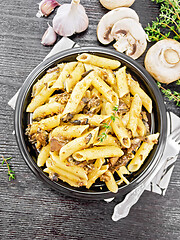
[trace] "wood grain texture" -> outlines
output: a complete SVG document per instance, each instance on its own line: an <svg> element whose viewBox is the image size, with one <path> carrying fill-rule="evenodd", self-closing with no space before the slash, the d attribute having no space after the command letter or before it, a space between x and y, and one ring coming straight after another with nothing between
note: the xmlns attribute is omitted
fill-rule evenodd
<svg viewBox="0 0 180 240"><path fill-rule="evenodd" d="M16 0L10 1L0 0L0 14L1 18L0 27L0 40L1 44L0 53L0 153L7 157L12 156L12 167L16 174L16 180L9 183L5 165L0 167L0 239L61 239L65 240L74 239L140 239L144 240L167 239L179 239L180 233L180 210L179 206L180 202L180 157L178 158L167 193L165 197L160 196L156 194L145 192L139 201L132 209L128 217L117 222L112 222L111 217L114 207L118 202L118 198L111 203L92 201L84 201L72 198L59 194L45 186L45 184L38 180L28 168L19 152L14 135L12 135L13 128L13 111L7 104L8 100L14 95L30 72L49 52L52 47L43 47L40 42L42 36L47 27L47 21L52 22L53 14L47 19L35 17L38 7L38 0ZM89 29L85 32L70 38L82 46L100 46L101 44L97 41L96 34L96 28L100 19L107 10L102 7L98 0L82 0L81 3L85 6L90 22ZM139 15L143 27L158 16L158 6L149 0L136 0L132 7ZM173 103L165 99L166 104L168 109L180 116L180 109ZM172 90L177 90L177 86L174 83L168 86ZM144 54L137 62L143 64ZM71 1L64 0L63 3ZM152 46L149 42L148 47ZM112 48L111 44L108 48Z"/></svg>

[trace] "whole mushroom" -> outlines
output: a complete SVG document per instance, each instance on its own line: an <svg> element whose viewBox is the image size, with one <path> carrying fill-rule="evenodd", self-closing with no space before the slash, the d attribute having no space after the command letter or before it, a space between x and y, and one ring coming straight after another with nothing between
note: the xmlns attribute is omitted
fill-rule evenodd
<svg viewBox="0 0 180 240"><path fill-rule="evenodd" d="M106 8L110 10L121 7L129 7L133 4L135 0L100 0L100 3Z"/></svg>
<svg viewBox="0 0 180 240"><path fill-rule="evenodd" d="M147 46L146 34L140 23L131 18L125 18L116 22L112 28L111 34L117 42L113 45L117 51L121 52L125 52L126 54L134 59L136 59L141 56L144 52Z"/></svg>
<svg viewBox="0 0 180 240"><path fill-rule="evenodd" d="M178 41L171 39L165 39L158 42L151 47L148 51L146 55L144 63L145 65L146 70L158 81L162 83L167 83L167 84L175 81L179 79L180 77L180 44Z"/></svg>
<svg viewBox="0 0 180 240"><path fill-rule="evenodd" d="M139 22L139 18L136 12L132 9L125 7L120 7L122 8L117 8L106 13L101 19L97 27L97 37L99 41L103 44L108 44L114 40L114 37L111 32L113 25L118 21L125 18L131 18L138 22Z"/></svg>

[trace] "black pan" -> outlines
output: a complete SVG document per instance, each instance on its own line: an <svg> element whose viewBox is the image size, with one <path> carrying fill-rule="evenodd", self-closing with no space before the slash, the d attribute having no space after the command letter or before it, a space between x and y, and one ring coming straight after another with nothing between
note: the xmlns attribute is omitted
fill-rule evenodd
<svg viewBox="0 0 180 240"><path fill-rule="evenodd" d="M167 124L166 111L162 96L154 80L145 69L134 60L125 55L109 49L98 47L84 47L82 48L76 48L59 53L49 58L37 66L30 74L25 81L19 93L16 105L14 123L17 142L21 153L25 161L35 175L49 186L58 191L73 197L84 199L98 200L103 199L110 198L115 196L122 197L147 179L155 169L160 160L164 150L167 136ZM138 80L141 86L151 98L153 103L153 110L149 117L151 128L151 133L160 132L159 142L154 147L150 154L140 169L129 177L130 185L123 185L119 186L119 191L115 194L109 191L106 187L104 183L100 182L95 183L89 190L84 187L76 188L71 186L66 183L59 180L58 182L51 181L47 175L36 165L37 153L30 143L28 141L25 131L29 122L29 113L26 113L26 108L31 99L31 93L33 84L44 75L47 69L51 68L62 62L74 61L78 55L85 52L108 58L118 60L124 65L126 65L128 71L130 72L134 79Z"/></svg>

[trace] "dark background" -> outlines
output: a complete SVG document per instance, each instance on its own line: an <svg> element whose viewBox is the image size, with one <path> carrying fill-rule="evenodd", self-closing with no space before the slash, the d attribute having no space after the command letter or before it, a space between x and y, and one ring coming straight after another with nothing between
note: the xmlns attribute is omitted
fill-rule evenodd
<svg viewBox="0 0 180 240"><path fill-rule="evenodd" d="M42 18L39 19L35 16L38 9L38 0L16 0L10 1L0 0L0 54L0 154L6 157L12 156L11 165L16 174L16 180L9 182L8 179L6 166L0 166L0 239L92 239L141 239L145 240L166 239L180 239L180 161L180 156L177 160L170 184L165 197L160 196L146 191L135 206L131 210L130 214L124 219L114 223L111 219L114 206L119 201L117 200L111 203L107 203L103 201L84 201L64 196L55 192L47 187L33 175L25 163L18 149L15 138L12 134L13 130L13 110L6 104L21 86L25 79L37 64L38 65L49 52L52 47L45 47L41 45L41 38L47 27L47 22L52 20L54 13L46 19ZM96 28L100 18L108 11L102 7L98 0L82 0L81 2L86 9L90 21L88 31L71 37L75 42L82 46L99 46L96 36ZM158 16L158 6L150 0L136 0L132 7L136 10L140 17L140 21L144 27ZM173 103L164 98L168 109L180 116L180 109ZM176 90L180 87L174 83L168 86L171 90ZM144 54L137 62L143 64ZM66 0L63 3L71 2ZM147 45L150 47L151 43Z"/></svg>

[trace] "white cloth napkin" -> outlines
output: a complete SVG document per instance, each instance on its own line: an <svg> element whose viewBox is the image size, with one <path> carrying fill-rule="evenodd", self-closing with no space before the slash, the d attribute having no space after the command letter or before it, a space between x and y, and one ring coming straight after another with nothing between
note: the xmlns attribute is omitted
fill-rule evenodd
<svg viewBox="0 0 180 240"><path fill-rule="evenodd" d="M164 196L165 194L170 181L171 175L173 171L175 162L177 159L178 155L167 159L166 160L165 155L161 160L163 163L164 161L164 164L160 171L157 174L153 179L146 189L146 190L154 192L160 194ZM168 112L167 114L167 118L168 122L167 124L168 128L167 131L168 135L176 129L180 128L180 119L178 116L171 112Z"/></svg>
<svg viewBox="0 0 180 240"><path fill-rule="evenodd" d="M177 161L177 156L175 156L170 159L166 159L165 157L160 160L164 162L162 169L161 167L161 169L156 175L151 182L147 187L146 190L157 193L158 194L165 195L173 170L176 159ZM68 38L64 37L59 41L56 44L47 56L46 56L44 60L57 53L64 50L71 48L78 47L78 44L77 44ZM170 112L171 113L167 113L168 123L168 134L169 134L175 129L180 126L180 118L174 114ZM18 92L12 97L8 103L14 110L15 108L16 100L18 96L18 94L20 90L18 90ZM107 199L104 201L110 202L115 198L110 198L112 199ZM116 219L112 219L116 221L121 218L116 217ZM114 214L116 214L117 209L119 211L115 206L115 210ZM138 202L138 197L137 200Z"/></svg>

